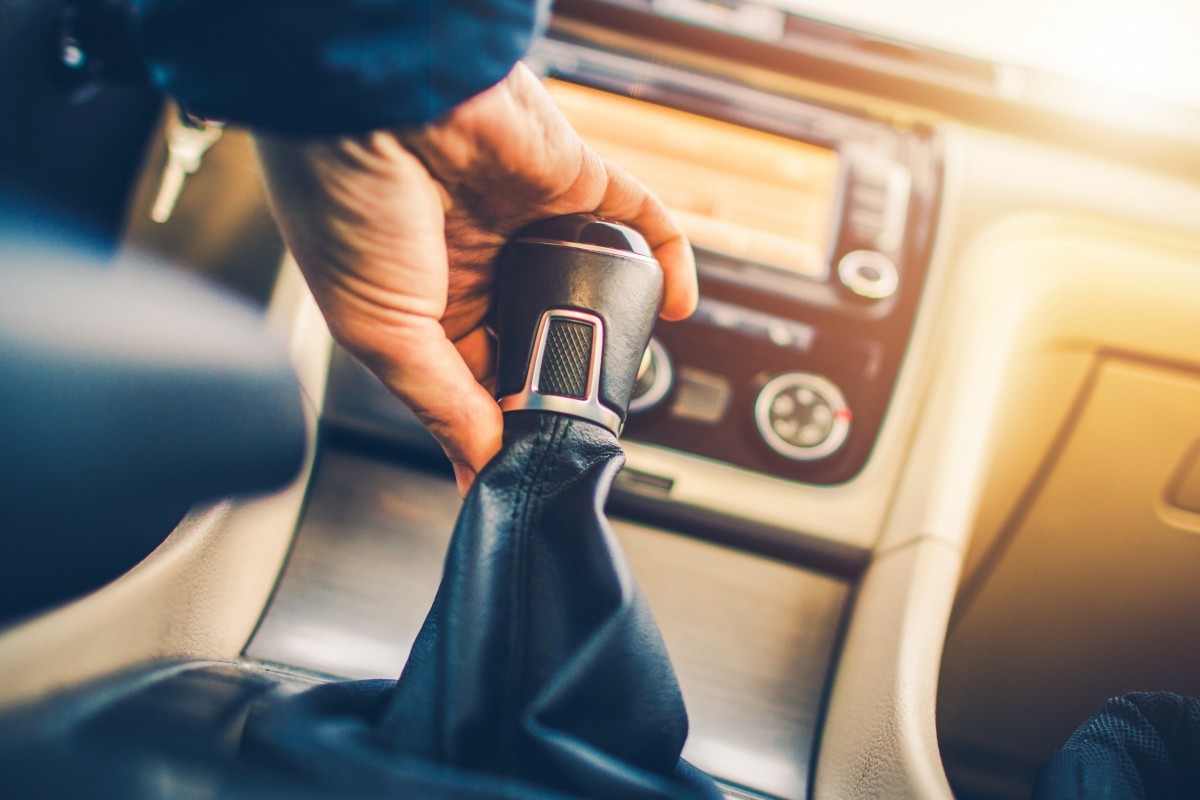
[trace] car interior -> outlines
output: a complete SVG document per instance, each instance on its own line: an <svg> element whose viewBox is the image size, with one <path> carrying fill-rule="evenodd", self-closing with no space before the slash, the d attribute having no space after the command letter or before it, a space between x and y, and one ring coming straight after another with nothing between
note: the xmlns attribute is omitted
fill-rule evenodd
<svg viewBox="0 0 1200 800"><path fill-rule="evenodd" d="M691 720L684 756L735 798L1028 798L1039 768L1105 699L1138 690L1200 696L1200 70L1200 12L1177 3L921 3L901 9L865 0L558 0L546 34L525 58L582 138L656 191L687 232L696 252L702 301L689 320L655 324L620 439L627 458L606 509L665 640ZM438 587L461 501L449 463L413 414L334 340L271 220L248 133L229 125L185 182L165 222L152 219L179 110L149 90L100 85L72 72L56 2L0 0L0 266L66 270L47 286L7 268L0 294L0 399L35 397L41 417L22 418L16 399L0 425L6 563L0 570L0 746L54 703L96 704L113 675L194 661L252 676L302 687L340 679L395 678L402 670ZM61 318L94 331L59 360L37 349ZM156 716L147 751L175 724ZM158 777L187 797L188 775ZM180 335L156 334L169 316Z"/></svg>

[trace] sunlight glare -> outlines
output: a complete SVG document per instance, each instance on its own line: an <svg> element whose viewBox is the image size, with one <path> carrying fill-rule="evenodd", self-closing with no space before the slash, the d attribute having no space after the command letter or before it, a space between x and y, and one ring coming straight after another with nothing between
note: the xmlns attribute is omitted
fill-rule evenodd
<svg viewBox="0 0 1200 800"><path fill-rule="evenodd" d="M933 0L763 0L772 5L789 8L803 14L916 43L1000 62L1033 68L1200 108L1200 0Z"/></svg>

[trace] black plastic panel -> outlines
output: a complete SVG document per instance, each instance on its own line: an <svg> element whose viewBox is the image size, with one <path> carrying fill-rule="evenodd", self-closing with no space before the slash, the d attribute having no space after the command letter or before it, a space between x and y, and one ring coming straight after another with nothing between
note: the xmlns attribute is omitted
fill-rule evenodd
<svg viewBox="0 0 1200 800"><path fill-rule="evenodd" d="M6 0L0 3L0 195L42 206L55 215L81 226L115 246L136 171L161 105L161 97L149 88L116 88L95 86L80 92L59 79L55 72L59 3L48 0Z"/></svg>
<svg viewBox="0 0 1200 800"><path fill-rule="evenodd" d="M743 85L727 78L644 58L644 54L605 49L586 41L567 38L546 42L534 52L533 65L551 77L836 151L841 164L838 191L830 201L836 224L825 277L819 279L705 250L696 251L702 297L722 307L723 314L704 314L704 306L691 321L657 324L654 332L674 363L676 380L670 394L653 408L630 416L623 433L627 438L663 446L785 478L826 486L849 481L864 468L878 437L906 351L929 260L941 195L941 143L936 131L916 125L900 130L853 109L837 108ZM809 372L833 383L845 397L852 418L848 438L836 452L816 460L793 460L768 447L755 425L755 402L762 387L775 376L793 372ZM903 212L896 235L872 240L854 223L866 209L855 202L857 183L875 167L902 177L895 199ZM895 266L899 288L878 300L860 296L838 278L838 262L845 253L861 250L878 251ZM689 373L702 384L727 386L727 397L709 413L695 413L690 397L680 397Z"/></svg>

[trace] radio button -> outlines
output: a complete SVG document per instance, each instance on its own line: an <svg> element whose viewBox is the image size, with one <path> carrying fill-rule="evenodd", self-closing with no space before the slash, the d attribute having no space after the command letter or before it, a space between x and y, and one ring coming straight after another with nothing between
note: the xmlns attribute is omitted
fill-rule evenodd
<svg viewBox="0 0 1200 800"><path fill-rule="evenodd" d="M732 395L732 386L724 376L704 370L684 366L679 369L676 389L670 411L672 417L693 422L712 425L718 424L726 414Z"/></svg>
<svg viewBox="0 0 1200 800"><path fill-rule="evenodd" d="M827 457L838 451L846 440L850 429L851 413L840 390L829 380L815 374L796 372L783 374L772 379L760 390L755 408L756 425L764 440L777 453L792 460L811 461Z"/></svg>
<svg viewBox="0 0 1200 800"><path fill-rule="evenodd" d="M875 300L885 299L895 294L899 286L899 273L893 261L881 252L870 250L856 250L843 255L838 265L838 276L842 283L855 294L866 299Z"/></svg>
<svg viewBox="0 0 1200 800"><path fill-rule="evenodd" d="M880 250L894 252L901 246L907 221L912 182L911 172L906 166L870 149L852 148L848 151L849 165L849 209L847 222L855 235Z"/></svg>
<svg viewBox="0 0 1200 800"><path fill-rule="evenodd" d="M702 298L690 322L714 326L757 339L765 339L777 346L807 352L812 349L816 335L816 329L810 325L709 298Z"/></svg>

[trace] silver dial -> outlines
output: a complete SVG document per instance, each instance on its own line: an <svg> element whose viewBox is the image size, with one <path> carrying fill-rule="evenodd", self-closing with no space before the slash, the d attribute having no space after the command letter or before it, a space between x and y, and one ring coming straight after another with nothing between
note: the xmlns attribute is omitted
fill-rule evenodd
<svg viewBox="0 0 1200 800"><path fill-rule="evenodd" d="M843 256L838 265L838 275L843 284L860 297L872 300L881 300L893 296L899 287L899 273L893 261L882 253L871 250L855 250Z"/></svg>
<svg viewBox="0 0 1200 800"><path fill-rule="evenodd" d="M655 406L665 398L669 391L673 382L673 371L671 361L664 347L656 338L651 338L643 359L643 364L637 376L628 410L635 413L647 410Z"/></svg>
<svg viewBox="0 0 1200 800"><path fill-rule="evenodd" d="M829 457L844 444L850 430L851 412L837 386L824 377L810 373L794 372L777 376L768 382L759 393L755 408L757 427L767 444L777 453L793 460L809 461Z"/></svg>

